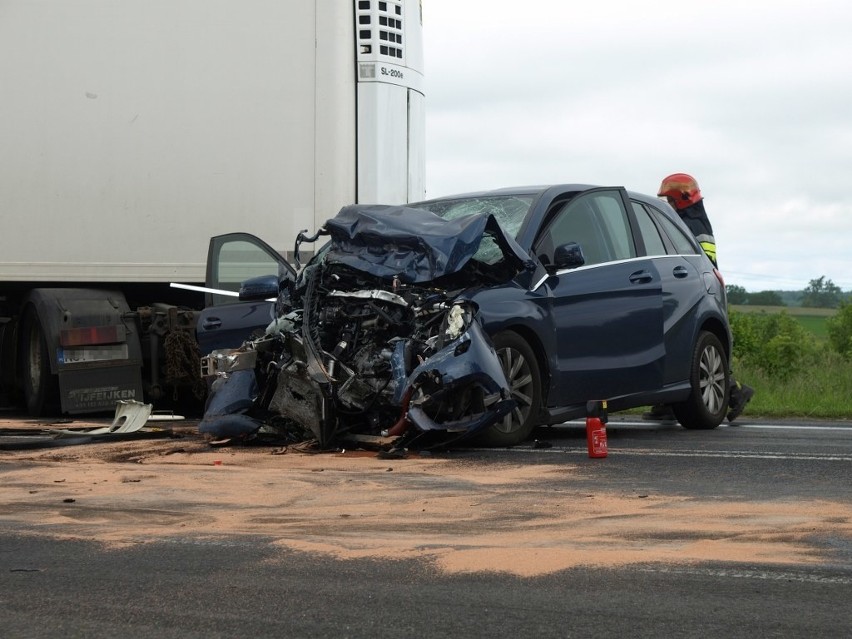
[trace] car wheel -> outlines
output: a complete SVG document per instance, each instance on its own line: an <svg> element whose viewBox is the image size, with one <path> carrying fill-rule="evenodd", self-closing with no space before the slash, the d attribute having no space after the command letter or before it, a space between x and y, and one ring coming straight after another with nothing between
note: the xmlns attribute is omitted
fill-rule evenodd
<svg viewBox="0 0 852 639"><path fill-rule="evenodd" d="M516 400L517 406L499 422L491 426L479 439L482 444L490 446L508 446L520 443L527 439L537 423L541 401L541 376L536 356L526 340L516 333L507 331L496 335L493 339L495 349L509 384L512 398Z"/></svg>
<svg viewBox="0 0 852 639"><path fill-rule="evenodd" d="M673 405L675 416L684 427L690 429L712 429L718 426L724 418L727 410L729 395L729 369L725 351L719 339L711 332L701 331L694 348L690 372L691 393L686 401Z"/></svg>
<svg viewBox="0 0 852 639"><path fill-rule="evenodd" d="M42 325L34 309L30 308L24 313L21 324L22 346L22 368L23 392L29 414L35 416L58 414L59 410L59 396L58 379L50 372L49 350Z"/></svg>

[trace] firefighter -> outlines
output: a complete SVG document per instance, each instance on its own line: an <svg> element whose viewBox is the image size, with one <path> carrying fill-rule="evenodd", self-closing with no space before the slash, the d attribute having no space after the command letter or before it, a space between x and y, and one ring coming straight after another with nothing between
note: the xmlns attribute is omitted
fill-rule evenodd
<svg viewBox="0 0 852 639"><path fill-rule="evenodd" d="M658 197L665 198L683 220L713 264L717 266L716 246L712 228L704 208L703 198L696 180L690 175L683 173L675 173L664 178L658 192Z"/></svg>
<svg viewBox="0 0 852 639"><path fill-rule="evenodd" d="M717 267L716 246L711 224L706 214L702 196L697 182L694 177L684 173L676 173L666 177L662 180L657 196L665 198L683 220L713 264ZM731 380L727 418L732 423L742 412L754 394L754 389L735 380L731 373ZM648 419L674 419L671 409L668 405L657 405L642 416Z"/></svg>

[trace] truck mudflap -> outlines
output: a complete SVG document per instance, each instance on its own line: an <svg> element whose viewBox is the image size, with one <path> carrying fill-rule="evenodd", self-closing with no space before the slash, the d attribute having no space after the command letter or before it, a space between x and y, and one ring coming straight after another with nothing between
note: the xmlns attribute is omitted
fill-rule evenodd
<svg viewBox="0 0 852 639"><path fill-rule="evenodd" d="M24 354L22 361L27 401L30 411L39 414L41 401L53 403L45 392L51 375L58 377L58 404L63 413L113 412L118 401L143 401L142 358L139 332L123 294L117 291L79 288L47 288L32 290L26 305L35 311L38 322L31 322L32 328L42 334L44 347Z"/></svg>
<svg viewBox="0 0 852 639"><path fill-rule="evenodd" d="M114 411L118 402L136 401L142 402L143 392L139 365L100 368L61 370L58 375L60 394L63 412L73 414Z"/></svg>

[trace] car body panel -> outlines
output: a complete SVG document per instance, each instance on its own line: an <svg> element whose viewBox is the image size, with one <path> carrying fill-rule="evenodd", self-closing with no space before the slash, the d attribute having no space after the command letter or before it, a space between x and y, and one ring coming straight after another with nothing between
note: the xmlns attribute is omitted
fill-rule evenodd
<svg viewBox="0 0 852 639"><path fill-rule="evenodd" d="M652 260L638 259L598 265L557 274L546 283L550 291L550 313L555 331L559 334L556 351L556 374L551 396L560 398L560 403L584 403L590 398L603 399L616 395L650 390L660 386L663 375L662 369L665 352L663 341L661 284L659 275Z"/></svg>
<svg viewBox="0 0 852 639"><path fill-rule="evenodd" d="M286 354L270 384L266 408L302 426L326 446L350 426L343 425L355 411L369 432L394 431L403 423L415 430L473 434L494 423L511 409L512 401L490 338L509 330L521 335L535 351L542 378L541 423L581 415L588 400L608 400L618 408L685 399L691 391L689 377L693 346L701 330L713 330L731 353L723 286L712 265L671 207L655 199L620 188L570 184L494 190L400 206L346 206L308 241L329 237L329 241L297 275L276 252L258 240L257 247L280 269L283 291L276 307L280 325L269 324L265 340L276 340ZM268 325L270 302L252 305L247 302L215 306L225 324L238 323L241 331ZM251 236L236 234L211 240L211 253L233 253L231 243L252 242ZM561 247L569 244L585 264L561 268ZM443 333L453 312L466 318L459 334L448 340Z"/></svg>

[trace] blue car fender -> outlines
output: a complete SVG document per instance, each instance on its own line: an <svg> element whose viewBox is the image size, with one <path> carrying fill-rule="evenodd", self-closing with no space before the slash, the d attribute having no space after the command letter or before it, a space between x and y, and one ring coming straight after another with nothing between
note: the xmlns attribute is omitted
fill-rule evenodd
<svg viewBox="0 0 852 639"><path fill-rule="evenodd" d="M496 352L489 338L477 321L473 321L466 332L430 357L411 372L404 384L397 387L397 397L401 403L402 398L413 389L428 386L442 393L453 393L467 385L478 385L486 395L498 395L500 399L490 405L484 413L456 421L437 423L423 411L417 398L412 399L408 414L410 421L421 430L467 431L472 434L499 421L515 407L516 403L511 397L510 387Z"/></svg>

